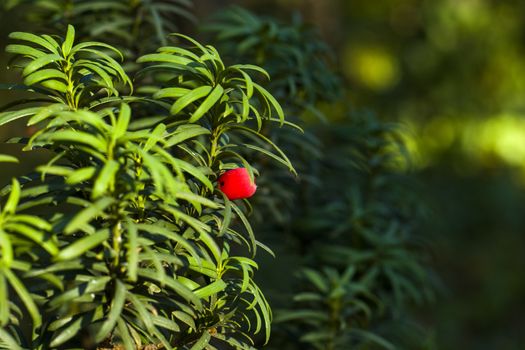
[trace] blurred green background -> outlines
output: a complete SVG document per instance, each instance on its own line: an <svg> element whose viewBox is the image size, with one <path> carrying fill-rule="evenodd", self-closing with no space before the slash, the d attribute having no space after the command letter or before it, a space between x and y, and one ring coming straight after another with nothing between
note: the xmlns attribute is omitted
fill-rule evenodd
<svg viewBox="0 0 525 350"><path fill-rule="evenodd" d="M318 27L323 38L334 48L340 73L348 85L347 98L356 108L373 110L383 120L403 122L405 129L405 138L414 159L413 170L422 181L421 194L431 209L425 230L433 248L433 264L441 277L442 286L435 304L419 308L421 321L434 329L438 349L522 349L525 338L525 166L525 2L521 0L255 0L239 1L195 0L195 11L198 18L204 19L219 9L234 3L287 20L297 11L308 22ZM20 26L15 13L0 13L0 45L5 48L8 33L15 30L31 30ZM24 172L23 165L38 161L39 155L32 154L17 168L2 169L0 182L5 183L13 174ZM4 68L0 69L0 83L16 81L17 76ZM323 107L328 117L337 118L340 108L332 105ZM0 137L4 141L12 132L12 127L2 127ZM1 92L0 99L2 105L9 101L11 93ZM0 54L0 67L5 67L7 57Z"/></svg>

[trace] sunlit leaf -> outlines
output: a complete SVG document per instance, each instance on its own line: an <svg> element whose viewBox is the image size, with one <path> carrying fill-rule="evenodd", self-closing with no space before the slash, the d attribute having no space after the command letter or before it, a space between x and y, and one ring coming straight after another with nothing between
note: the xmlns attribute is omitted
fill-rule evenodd
<svg viewBox="0 0 525 350"><path fill-rule="evenodd" d="M66 36L66 37L62 45L62 48L63 56L66 57L69 55L72 48L75 37L75 30L73 26L72 25L68 25Z"/></svg>
<svg viewBox="0 0 525 350"><path fill-rule="evenodd" d="M198 100L208 95L212 90L212 86L201 86L189 92L183 96L177 99L170 109L170 113L176 115L189 105Z"/></svg>
<svg viewBox="0 0 525 350"><path fill-rule="evenodd" d="M13 156L4 154L0 154L0 162L18 163L19 163L19 159Z"/></svg>
<svg viewBox="0 0 525 350"><path fill-rule="evenodd" d="M61 250L56 257L56 261L65 260L70 260L75 258L83 254L87 251L101 244L109 239L109 230L103 229L93 234L88 235L75 241L75 242Z"/></svg>
<svg viewBox="0 0 525 350"><path fill-rule="evenodd" d="M221 85L216 85L206 98L192 114L189 120L190 123L193 123L202 117L208 110L214 106L217 101L222 97L224 90ZM171 113L175 114L177 112L173 113L173 108Z"/></svg>
<svg viewBox="0 0 525 350"><path fill-rule="evenodd" d="M95 199L108 194L113 189L115 181L115 177L120 166L118 162L114 160L109 160L104 166L101 170L97 178L94 183L94 185L91 196Z"/></svg>
<svg viewBox="0 0 525 350"><path fill-rule="evenodd" d="M114 199L109 197L102 197L88 207L79 212L67 225L64 230L68 234L80 229L87 224L96 217L102 214L105 209L110 205L114 203Z"/></svg>
<svg viewBox="0 0 525 350"><path fill-rule="evenodd" d="M13 214L16 210L20 197L20 193L21 189L20 184L17 179L13 178L12 180L11 191L8 198L7 202L5 204L3 209L5 213Z"/></svg>
<svg viewBox="0 0 525 350"><path fill-rule="evenodd" d="M18 32L13 32L9 34L9 38L12 39L26 41L40 46L55 54L56 55L58 55L58 52L57 47L54 46L46 40L36 35L30 33Z"/></svg>

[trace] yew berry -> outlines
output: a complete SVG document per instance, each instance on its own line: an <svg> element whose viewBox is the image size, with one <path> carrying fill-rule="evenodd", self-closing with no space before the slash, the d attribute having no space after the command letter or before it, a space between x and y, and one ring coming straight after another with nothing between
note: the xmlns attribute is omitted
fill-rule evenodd
<svg viewBox="0 0 525 350"><path fill-rule="evenodd" d="M255 192L257 187L254 182L252 182L250 178L249 173L246 168L241 167L235 169L229 170L222 174L218 179L219 189L231 200L248 198L252 196Z"/></svg>

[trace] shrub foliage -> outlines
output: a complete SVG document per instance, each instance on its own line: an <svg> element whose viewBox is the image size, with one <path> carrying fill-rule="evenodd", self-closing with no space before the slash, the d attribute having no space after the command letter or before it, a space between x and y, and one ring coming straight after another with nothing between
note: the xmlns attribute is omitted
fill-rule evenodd
<svg viewBox="0 0 525 350"><path fill-rule="evenodd" d="M11 65L21 71L23 83L1 86L26 93L26 97L4 106L0 113L0 126L22 119L36 131L31 135L7 140L21 145L25 151L42 150L48 161L0 190L0 346L15 349L208 349L269 347L279 349L327 349L419 348L417 343L409 344L391 325L406 319L407 303L431 300L432 292L423 245L417 235L420 204L404 171L407 164L399 129L365 113L349 112L342 83L334 69L329 49L298 17L288 24L238 8L227 9L202 27L216 46L204 45L187 35L175 33L175 19L192 19L190 0L106 1L10 0L6 6L34 9L27 20L50 27L51 34L11 33L6 51L12 55ZM272 242L276 248L298 258L295 276L282 276L292 291L260 284L282 295L269 295L277 307L271 341L270 330L273 317L269 302L254 279L258 264L256 256L261 250L273 255L273 251L259 240ZM225 170L244 167L260 187L255 198L231 201L218 189L217 179ZM0 155L0 162L19 162L12 155Z"/></svg>
<svg viewBox="0 0 525 350"><path fill-rule="evenodd" d="M300 174L300 182L290 181L280 169L267 167L258 181L266 184L270 195L256 200L256 210L263 218L272 216L277 219L258 221L258 231L275 233L267 236L278 250L300 257L291 294L274 298L280 301L270 347L278 349L309 349L412 348L420 348L425 333L417 326L400 327L396 332L392 324L408 324L407 304L424 302L433 299L433 281L426 263L426 245L418 233L418 225L425 211L413 187L414 179L405 173L410 164L399 125L383 122L368 112L352 110L342 98L344 93L341 81L331 67L332 58L329 50L314 30L296 18L289 24L239 8L232 8L217 15L205 28L212 33L218 46L229 57L257 62L272 74L269 90L283 97L283 107L290 120L304 127L304 135L287 132L269 132L289 154ZM286 289L272 288L275 293L284 293ZM409 337L417 331L422 337Z"/></svg>
<svg viewBox="0 0 525 350"><path fill-rule="evenodd" d="M137 60L144 66L139 75L144 83L140 95L128 96L134 86L119 62L120 52L107 44L98 42L75 42L75 28L70 25L64 38L16 32L9 36L17 42L7 47L7 51L17 56L14 64L22 69L24 85L16 87L32 92L37 97L22 101L0 115L1 125L24 117L39 129L29 138L15 138L10 141L23 144L25 150L47 149L51 160L5 188L0 234L2 251L0 282L2 341L14 348L92 347L98 344L121 344L130 349L148 345L194 349L210 347L210 339L249 349L253 334L263 332L267 341L272 315L266 299L252 277L258 265L253 259L258 247L268 248L258 242L247 218L248 202L232 202L216 189L215 180L222 170L244 165L252 175L256 171L243 156L244 150L257 151L293 168L282 151L259 131L263 124L283 125L284 117L279 102L259 83L269 77L262 68L251 65L225 66L216 50L185 36L188 46L166 46ZM234 136L243 143L230 143ZM15 161L4 155L3 161Z"/></svg>

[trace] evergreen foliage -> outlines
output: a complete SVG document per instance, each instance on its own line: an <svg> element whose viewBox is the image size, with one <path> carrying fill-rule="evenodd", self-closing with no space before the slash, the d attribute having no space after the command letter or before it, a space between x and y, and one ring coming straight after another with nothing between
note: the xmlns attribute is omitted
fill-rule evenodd
<svg viewBox="0 0 525 350"><path fill-rule="evenodd" d="M417 230L424 212L413 188L414 179L405 173L410 167L410 160L404 146L400 125L382 122L368 112L342 112L324 107L341 105L342 85L331 65L331 53L313 30L296 18L289 25L269 17L259 16L240 8L232 8L215 17L205 28L213 33L218 46L230 57L256 62L273 74L270 90L283 98L285 111L291 120L305 128L305 135L273 133L293 161L303 179L301 183L282 180L282 171L266 168L259 181L266 183L274 201L263 198L256 210L262 217L275 216L277 221L260 220L259 232L274 232L270 237L286 251L301 257L294 285L295 294L281 297L271 347L278 349L345 349L371 346L392 349L396 346L382 337L382 326L393 320L400 320L410 302L420 303L433 299L434 279L426 266L427 248ZM397 346L417 348L422 335L413 345L396 338ZM290 343L289 338L300 339L299 343ZM408 327L404 332L412 333L415 327ZM279 203L294 203L287 207Z"/></svg>
<svg viewBox="0 0 525 350"><path fill-rule="evenodd" d="M11 33L7 52L13 55L12 66L21 69L23 83L3 86L33 95L5 106L0 114L0 126L22 118L38 130L29 137L13 137L8 142L22 144L25 150L45 149L50 160L1 190L0 239L0 345L13 349L90 348L163 349L251 349L265 346L278 349L331 349L411 347L386 332L383 327L407 312L406 303L430 300L432 295L423 245L417 237L419 203L404 174L407 163L397 125L389 125L363 112L338 115L322 105L345 105L343 84L331 67L330 49L297 17L290 25L237 8L226 10L204 26L216 46L204 45L186 34L165 34L175 31L173 18L192 18L189 1L100 1L14 0L7 6L26 6L43 15L29 20L51 25L53 34ZM294 291L279 298L274 325L270 304L255 280L256 252L274 253L263 242L267 238L283 250L301 256L296 276L285 276L293 285ZM218 189L216 181L223 171L244 166L260 188L253 200L231 201ZM18 162L14 156L0 155L1 162Z"/></svg>

